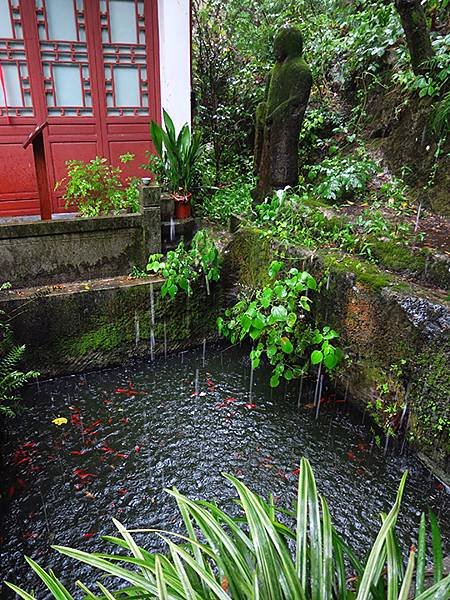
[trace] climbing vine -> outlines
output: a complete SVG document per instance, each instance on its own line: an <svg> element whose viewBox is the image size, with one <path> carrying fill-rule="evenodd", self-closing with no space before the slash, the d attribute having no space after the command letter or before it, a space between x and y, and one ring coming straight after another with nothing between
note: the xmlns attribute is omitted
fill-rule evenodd
<svg viewBox="0 0 450 600"><path fill-rule="evenodd" d="M225 311L224 317L219 317L217 325L220 333L234 343L250 338L254 344L250 356L253 368L257 368L264 356L273 368L270 383L271 387L278 387L281 377L288 381L300 376L310 364L316 365L323 363L327 369L332 370L340 361L343 355L341 350L332 343L340 336L327 325L320 330L312 325L307 318L312 302L308 294L318 289L317 281L307 272L291 268L285 276L281 275L284 264L279 261L273 261L269 268L269 283L250 297L243 294L236 304Z"/></svg>

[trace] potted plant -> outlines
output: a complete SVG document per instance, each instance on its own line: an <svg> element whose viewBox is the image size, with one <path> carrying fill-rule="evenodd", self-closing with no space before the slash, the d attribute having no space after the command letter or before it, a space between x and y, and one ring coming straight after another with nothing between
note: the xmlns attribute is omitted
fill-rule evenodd
<svg viewBox="0 0 450 600"><path fill-rule="evenodd" d="M151 122L150 127L151 138L162 167L170 194L175 202L175 219L188 219L191 213L192 183L195 164L201 151L201 135L197 132L191 134L188 124L184 124L177 136L174 124L167 112L163 109L163 117L165 129L154 121Z"/></svg>

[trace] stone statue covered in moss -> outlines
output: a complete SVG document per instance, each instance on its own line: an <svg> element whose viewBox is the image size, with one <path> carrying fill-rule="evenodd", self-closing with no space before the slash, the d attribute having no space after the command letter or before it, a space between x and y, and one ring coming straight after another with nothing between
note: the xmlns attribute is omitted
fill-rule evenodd
<svg viewBox="0 0 450 600"><path fill-rule="evenodd" d="M257 107L254 166L258 181L254 195L255 201L260 201L274 189L278 189L298 184L298 151L299 135L310 94L312 79L310 70L303 57L303 40L301 32L296 27L287 27L279 30L274 41L274 53L277 61L270 73L266 85L265 100Z"/></svg>

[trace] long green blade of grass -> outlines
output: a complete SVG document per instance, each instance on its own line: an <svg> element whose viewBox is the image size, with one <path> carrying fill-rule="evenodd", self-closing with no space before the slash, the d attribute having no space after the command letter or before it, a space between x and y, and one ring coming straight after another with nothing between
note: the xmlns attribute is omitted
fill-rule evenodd
<svg viewBox="0 0 450 600"><path fill-rule="evenodd" d="M280 598L291 597L304 599L305 595L297 576L290 552L286 544L275 530L258 497L254 494L238 479L230 475L226 475L236 488L245 511L252 538L255 548L255 552L263 580L264 588L273 600Z"/></svg>
<svg viewBox="0 0 450 600"><path fill-rule="evenodd" d="M357 600L369 600L371 593L371 586L373 585L379 566L379 556L383 553L386 539L388 533L395 525L398 516L401 500L406 482L407 472L406 470L401 480L394 505L385 520L373 545L367 561L363 576L358 591Z"/></svg>
<svg viewBox="0 0 450 600"><path fill-rule="evenodd" d="M68 556L98 569L141 588L146 591L156 595L156 586L144 577L133 571L123 568L95 555L83 551L61 546L52 546L52 548L64 555Z"/></svg>
<svg viewBox="0 0 450 600"><path fill-rule="evenodd" d="M394 539L393 530L391 529L387 532L386 544L387 566L387 600L397 600L398 596L399 572L398 568L396 551ZM382 517L384 523L386 516L383 512Z"/></svg>
<svg viewBox="0 0 450 600"><path fill-rule="evenodd" d="M415 592L416 596L420 595L424 589L425 572L426 564L426 522L425 515L426 514L422 513L420 521L418 537L418 551L417 556L416 579L416 583Z"/></svg>
<svg viewBox="0 0 450 600"><path fill-rule="evenodd" d="M5 584L19 596L25 600L37 600L34 598L36 597L31 595L27 592L21 589L15 585L9 582L5 582Z"/></svg>
<svg viewBox="0 0 450 600"><path fill-rule="evenodd" d="M305 463L305 459L301 458L297 502L296 546L296 570L302 586L302 590L306 590L307 576L308 550L307 546L308 502L308 486L307 473L304 467Z"/></svg>
<svg viewBox="0 0 450 600"><path fill-rule="evenodd" d="M443 562L442 547L440 529L435 515L431 510L429 513L429 517L431 528L432 545L433 555L433 565L434 583L438 583L442 578L443 566Z"/></svg>
<svg viewBox="0 0 450 600"><path fill-rule="evenodd" d="M331 518L327 503L324 498L320 498L322 510L323 534L323 550L322 583L321 600L332 599L333 564L333 548L332 533Z"/></svg>
<svg viewBox="0 0 450 600"><path fill-rule="evenodd" d="M411 549L410 553L407 567L398 598L398 600L408 600L412 583L414 571L415 555L415 551Z"/></svg>
<svg viewBox="0 0 450 600"><path fill-rule="evenodd" d="M416 596L415 600L448 600L450 597L450 574L443 579L438 582L418 596Z"/></svg>
<svg viewBox="0 0 450 600"><path fill-rule="evenodd" d="M229 600L229 596L224 591L221 586L207 570L199 566L191 555L181 548L170 542L168 542L172 553L174 552L195 571L199 578L204 582L208 589L212 591L217 598L221 600Z"/></svg>
<svg viewBox="0 0 450 600"><path fill-rule="evenodd" d="M167 588L166 585L160 559L156 557L155 565L156 581L158 593L158 600L168 600Z"/></svg>
<svg viewBox="0 0 450 600"><path fill-rule="evenodd" d="M314 476L309 461L305 460L303 469L307 472L309 527L309 548L310 574L311 596L312 600L320 600L322 585L322 537L318 495Z"/></svg>

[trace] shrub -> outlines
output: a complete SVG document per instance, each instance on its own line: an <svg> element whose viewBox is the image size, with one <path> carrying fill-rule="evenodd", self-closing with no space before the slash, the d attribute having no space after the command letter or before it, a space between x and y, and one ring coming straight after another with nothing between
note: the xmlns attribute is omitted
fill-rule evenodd
<svg viewBox="0 0 450 600"><path fill-rule="evenodd" d="M228 187L224 187L219 189L210 197L205 198L203 205L204 214L213 222L223 225L227 225L232 214L247 215L251 212L251 206L252 202L250 193L253 185L246 183L237 183Z"/></svg>
<svg viewBox="0 0 450 600"><path fill-rule="evenodd" d="M81 160L71 160L66 162L67 168L67 177L57 183L56 188L64 185L65 189L63 197L66 201L66 207L76 206L82 216L93 217L127 210L133 212L139 212L139 202L138 198L140 180L136 177L127 178L127 187L121 182L122 169L109 164L106 158L97 157L87 163ZM134 155L128 153L121 156L120 159L123 164L133 161Z"/></svg>
<svg viewBox="0 0 450 600"><path fill-rule="evenodd" d="M234 344L248 338L255 344L250 354L253 369L258 367L263 355L273 367L270 384L273 388L278 386L281 378L288 380L301 376L305 367L299 361L316 365L323 362L326 368L332 370L342 358L342 352L331 342L340 336L328 327L324 327L321 332L304 318L310 311L311 299L307 294L317 289L317 281L309 274L292 267L284 277L281 274L284 264L274 260L269 267L269 280L267 285L250 297L244 292L233 307L227 309L224 316L218 319L218 330Z"/></svg>
<svg viewBox="0 0 450 600"><path fill-rule="evenodd" d="M347 199L351 199L359 192L364 191L378 169L377 165L371 160L363 156L353 155L345 156L340 154L324 160L319 164L310 167L308 175L308 180L315 183L311 193L320 198L330 201L337 202Z"/></svg>
<svg viewBox="0 0 450 600"><path fill-rule="evenodd" d="M218 251L213 240L206 231L198 231L193 239L190 250L186 248L182 240L176 249L168 252L165 258L160 254L154 254L149 257L147 271L162 275L165 279L161 289L161 294L164 299L168 295L172 300L181 289L189 296L193 293L193 286L203 275L208 295L210 291L209 282L218 280L220 276L220 259Z"/></svg>
<svg viewBox="0 0 450 600"><path fill-rule="evenodd" d="M426 515L421 516L417 549L410 547L406 570L403 562L404 556L394 534L407 474L403 475L394 505L388 514L381 514L382 525L366 560L362 563L333 527L327 501L318 494L315 479L309 462L303 458L300 465L297 502L293 512L277 508L272 499L268 502L251 491L236 477L225 475L239 496L238 504L241 514L235 518L221 510L215 503L191 500L174 489L168 492L176 499L186 530L185 536L157 530L133 530L137 533L153 532L166 542L169 554L150 553L135 542L130 532L119 521L113 520L121 537L105 536L114 547L127 553L89 553L56 545L54 550L99 570L103 575L116 577L128 586L112 594L100 580L96 582L101 594L100 598L78 580L78 585L89 598L115 599L136 598L155 598L171 600L193 599L217 599L282 600L286 599L313 600L348 599L365 600L406 600L414 596L416 600L447 599L450 592L450 576L443 578L441 541L436 517L430 513L434 567L434 582L431 588L424 590L426 559ZM47 572L31 559L25 558L56 599L69 600L74 598L52 572ZM25 600L34 598L9 582L9 587ZM171 539L175 536L181 543L176 545Z"/></svg>

